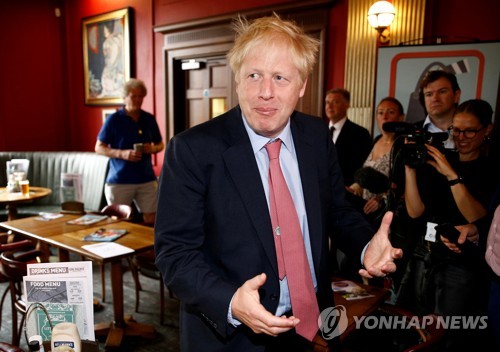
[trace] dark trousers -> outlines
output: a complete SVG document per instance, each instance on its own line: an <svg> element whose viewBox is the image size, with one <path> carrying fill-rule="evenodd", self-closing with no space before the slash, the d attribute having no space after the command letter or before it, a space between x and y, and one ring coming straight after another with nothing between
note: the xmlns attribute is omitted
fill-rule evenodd
<svg viewBox="0 0 500 352"><path fill-rule="evenodd" d="M461 316L478 317L486 315L486 307L488 288L488 282L482 270L451 262L445 259L432 258L432 253L419 246L414 252L402 282L398 298L398 303L418 315L423 315L433 313L444 316ZM478 347L478 341L487 343L489 334L488 329L448 329L445 333L445 343L447 351L459 351L471 348Z"/></svg>

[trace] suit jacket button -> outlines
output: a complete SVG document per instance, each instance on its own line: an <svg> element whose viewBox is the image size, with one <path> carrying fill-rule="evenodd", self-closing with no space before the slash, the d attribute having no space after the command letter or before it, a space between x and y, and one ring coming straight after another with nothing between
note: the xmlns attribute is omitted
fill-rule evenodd
<svg viewBox="0 0 500 352"><path fill-rule="evenodd" d="M275 301L279 299L279 296L275 294L273 294L270 296L271 300Z"/></svg>

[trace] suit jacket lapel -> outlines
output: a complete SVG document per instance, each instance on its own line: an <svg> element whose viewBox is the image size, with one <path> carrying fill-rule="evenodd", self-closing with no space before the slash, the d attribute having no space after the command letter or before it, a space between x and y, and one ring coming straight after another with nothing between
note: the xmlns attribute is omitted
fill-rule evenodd
<svg viewBox="0 0 500 352"><path fill-rule="evenodd" d="M269 211L257 164L251 146L250 141L243 124L241 120L241 113L239 108L235 108L230 111L230 115L227 121L227 135L230 146L223 155L224 161L236 188L245 206L247 212L254 226L255 231L261 242L273 269L278 276L277 261L271 224Z"/></svg>
<svg viewBox="0 0 500 352"><path fill-rule="evenodd" d="M347 119L339 133L339 135L335 144L336 146L340 145L344 143L344 140L347 140L349 137L350 131L350 127L351 121L348 119Z"/></svg>
<svg viewBox="0 0 500 352"><path fill-rule="evenodd" d="M319 259L321 255L322 240L321 215L320 192L319 188L315 153L310 138L318 138L314 136L308 136L303 127L292 117L291 126L292 134L298 161L304 197L305 206L307 214L310 239L312 255L316 273L319 273Z"/></svg>

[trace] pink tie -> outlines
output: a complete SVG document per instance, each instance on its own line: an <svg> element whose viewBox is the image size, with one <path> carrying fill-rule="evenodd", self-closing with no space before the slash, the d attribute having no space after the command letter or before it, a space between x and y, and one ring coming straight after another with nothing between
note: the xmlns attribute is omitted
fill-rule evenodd
<svg viewBox="0 0 500 352"><path fill-rule="evenodd" d="M279 155L282 141L278 139L274 142L269 143L265 146L270 160L269 175L270 211L277 256L280 280L286 275L288 284L292 307L293 315L301 320L296 328L296 332L310 341L312 341L318 330L318 322L319 312L312 279L300 226L296 210L281 169L279 161Z"/></svg>

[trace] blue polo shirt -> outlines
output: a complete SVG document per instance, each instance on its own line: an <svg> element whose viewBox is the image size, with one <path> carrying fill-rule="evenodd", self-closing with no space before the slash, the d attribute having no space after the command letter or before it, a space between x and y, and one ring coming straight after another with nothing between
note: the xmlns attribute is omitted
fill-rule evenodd
<svg viewBox="0 0 500 352"><path fill-rule="evenodd" d="M153 115L145 111L141 110L139 118L137 122L127 115L125 109L122 108L107 118L97 137L99 141L109 145L112 149L133 149L133 144L138 143L160 143L162 139L159 128ZM150 154L143 154L142 159L138 162L133 162L121 159L111 158L109 171L105 182L113 184L133 184L144 183L156 180L156 176L154 172Z"/></svg>

